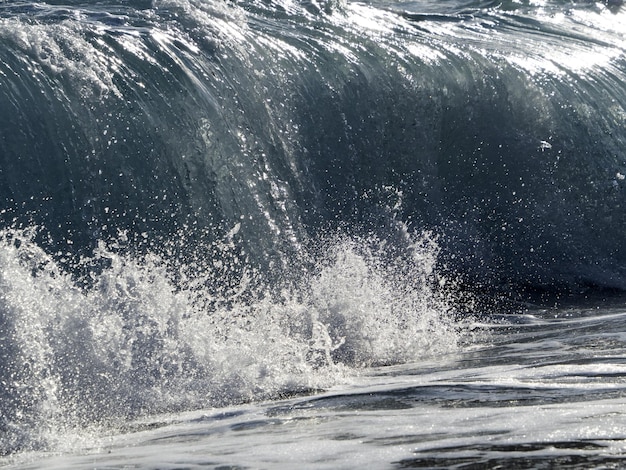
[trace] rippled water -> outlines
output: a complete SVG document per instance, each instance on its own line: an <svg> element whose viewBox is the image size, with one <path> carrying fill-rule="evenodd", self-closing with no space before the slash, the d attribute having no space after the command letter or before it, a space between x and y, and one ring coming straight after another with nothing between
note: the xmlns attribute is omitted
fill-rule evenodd
<svg viewBox="0 0 626 470"><path fill-rule="evenodd" d="M10 468L291 468L295 465L307 468L620 468L626 463L626 309L604 306L530 311L526 314L500 318L496 323L475 323L472 328L490 336L454 354L395 367L369 369L326 392L261 403L156 417L128 424L113 436L66 436L61 444L67 455L24 454Z"/></svg>

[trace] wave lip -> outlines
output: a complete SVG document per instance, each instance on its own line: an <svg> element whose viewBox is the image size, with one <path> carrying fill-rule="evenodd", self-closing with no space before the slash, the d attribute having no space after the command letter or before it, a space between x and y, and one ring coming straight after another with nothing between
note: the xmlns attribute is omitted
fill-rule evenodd
<svg viewBox="0 0 626 470"><path fill-rule="evenodd" d="M71 242L75 257L90 253L99 241L127 229L139 242L146 233L153 244L191 226L215 239L225 235L223 228L242 222L247 252L268 266L286 266L317 232L351 226L354 233L381 235L396 216L417 231L432 231L440 235L443 266L473 284L546 288L589 285L624 288L623 200L624 88L624 39L620 27L624 12L613 13L597 3L544 2L540 5L452 2L445 4L338 4L328 8L290 2L230 4L173 0L140 5L89 3L4 5L0 12L0 72L4 85L0 92L3 163L0 173L0 198L5 201L4 222L42 225L49 232L50 253ZM392 195L386 188L402 193L402 208L393 214L386 208Z"/></svg>

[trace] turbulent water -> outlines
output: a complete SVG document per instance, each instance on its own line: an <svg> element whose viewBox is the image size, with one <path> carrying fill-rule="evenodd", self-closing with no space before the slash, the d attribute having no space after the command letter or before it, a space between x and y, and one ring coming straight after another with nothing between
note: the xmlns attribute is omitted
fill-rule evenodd
<svg viewBox="0 0 626 470"><path fill-rule="evenodd" d="M626 454L623 291L626 287L626 11L621 1L339 0L256 0L0 1L0 456L0 465L115 468L246 467L377 467L619 467Z"/></svg>

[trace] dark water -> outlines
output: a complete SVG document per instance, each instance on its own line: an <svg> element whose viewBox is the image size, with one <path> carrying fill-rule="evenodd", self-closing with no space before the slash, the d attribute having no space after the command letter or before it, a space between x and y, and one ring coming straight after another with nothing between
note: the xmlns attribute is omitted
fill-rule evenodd
<svg viewBox="0 0 626 470"><path fill-rule="evenodd" d="M626 15L620 2L554 1L382 1L371 2L159 0L128 2L42 2L0 1L0 312L1 454L55 448L56 437L95 425L116 429L134 417L253 401L329 388L367 367L400 364L462 350L483 336L467 325L496 311L523 310L530 302L567 300L580 310L584 296L618 294L626 287L625 189Z"/></svg>
<svg viewBox="0 0 626 470"><path fill-rule="evenodd" d="M88 253L97 242L127 229L135 244L164 245L173 235L197 238L217 239L241 222L243 245L263 267L271 261L292 264L310 254L305 247L327 230L393 238L397 219L418 233L431 229L441 240L443 265L472 282L539 287L589 285L622 289L624 272L623 148L624 140L623 14L617 3L573 2L390 2L385 3L147 2L2 2L2 139L1 194L6 222L41 226L40 242L50 250L67 250L73 255Z"/></svg>

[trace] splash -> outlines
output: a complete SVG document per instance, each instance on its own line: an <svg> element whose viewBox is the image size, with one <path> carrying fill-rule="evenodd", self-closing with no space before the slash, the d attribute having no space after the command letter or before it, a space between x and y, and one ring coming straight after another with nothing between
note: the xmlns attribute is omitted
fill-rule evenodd
<svg viewBox="0 0 626 470"><path fill-rule="evenodd" d="M50 256L34 242L34 230L7 230L2 233L0 248L0 321L2 330L0 379L3 385L1 433L3 454L30 449L47 449L59 444L59 435L78 434L78 429L119 426L130 419L151 414L225 405L313 391L329 386L367 366L399 363L456 350L460 334L448 315L450 308L433 288L433 268L437 253L436 242L427 235L417 237L407 253L394 259L383 240L334 236L307 275L293 276L290 283L278 286L263 284L259 272L244 265L234 239L238 230L232 230L228 238L211 248L222 253L202 265L154 253L130 255L124 248L124 235L109 243L100 242L93 255L76 263L81 269L67 270L62 255Z"/></svg>

